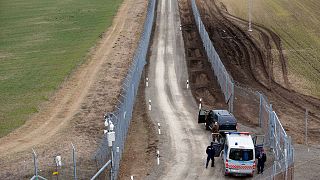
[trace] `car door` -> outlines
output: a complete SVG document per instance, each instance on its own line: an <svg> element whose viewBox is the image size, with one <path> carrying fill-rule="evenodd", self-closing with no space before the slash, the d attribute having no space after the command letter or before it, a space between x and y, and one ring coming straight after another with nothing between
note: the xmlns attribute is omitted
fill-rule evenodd
<svg viewBox="0 0 320 180"><path fill-rule="evenodd" d="M199 125L201 123L206 123L206 112L207 114L206 110L200 109L199 112L198 117L198 121Z"/></svg>
<svg viewBox="0 0 320 180"><path fill-rule="evenodd" d="M255 154L256 156L259 155L263 148L265 136L263 135L254 135L252 139L254 144L255 150Z"/></svg>

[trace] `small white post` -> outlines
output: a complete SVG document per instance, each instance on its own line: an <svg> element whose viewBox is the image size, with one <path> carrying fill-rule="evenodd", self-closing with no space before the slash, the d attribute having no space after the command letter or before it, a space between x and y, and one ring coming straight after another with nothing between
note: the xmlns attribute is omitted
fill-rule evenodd
<svg viewBox="0 0 320 180"><path fill-rule="evenodd" d="M160 157L159 150L157 150L157 165L161 164L160 163Z"/></svg>
<svg viewBox="0 0 320 180"><path fill-rule="evenodd" d="M149 98L149 110L150 112L152 108L151 107L151 100Z"/></svg>
<svg viewBox="0 0 320 180"><path fill-rule="evenodd" d="M158 130L159 136L161 134L160 123L158 123Z"/></svg>
<svg viewBox="0 0 320 180"><path fill-rule="evenodd" d="M188 79L186 83L187 89L189 89L189 81Z"/></svg>
<svg viewBox="0 0 320 180"><path fill-rule="evenodd" d="M181 23L180 25L180 32L182 30Z"/></svg>
<svg viewBox="0 0 320 180"><path fill-rule="evenodd" d="M202 98L200 98L199 109L199 111L202 107Z"/></svg>
<svg viewBox="0 0 320 180"><path fill-rule="evenodd" d="M148 79L147 77L146 79L146 87L148 87L149 86Z"/></svg>
<svg viewBox="0 0 320 180"><path fill-rule="evenodd" d="M131 176L131 180L134 180L133 176Z"/></svg>

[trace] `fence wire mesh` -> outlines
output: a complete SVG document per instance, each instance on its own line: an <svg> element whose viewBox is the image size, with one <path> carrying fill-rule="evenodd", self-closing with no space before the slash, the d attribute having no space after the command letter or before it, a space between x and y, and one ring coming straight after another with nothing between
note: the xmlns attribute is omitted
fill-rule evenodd
<svg viewBox="0 0 320 180"><path fill-rule="evenodd" d="M284 173L286 174L286 178L290 177L292 180L293 176L288 176L287 175L289 170L293 169L294 161L294 150L292 144L291 139L286 133L277 115L273 110L266 97L261 93L256 92L254 96L248 96L253 100L248 105L248 107L251 105L255 106L255 103L259 103L258 104L259 109L252 108L247 108L256 111L251 113L259 113L257 120L259 125L264 132L265 136L265 146L270 147L273 151L275 156L275 160L273 165L274 171L270 171L273 173L270 177L281 176L278 174ZM216 51L201 19L199 11L195 2L195 0L191 0L193 14L200 35L209 60L211 64L212 68L220 86L221 90L224 94L225 100L229 105L229 111L233 112L233 106L235 94L235 85L231 77L230 77ZM239 86L236 86L237 96L240 97L246 97L242 94L245 94L249 92Z"/></svg>
<svg viewBox="0 0 320 180"><path fill-rule="evenodd" d="M192 0L192 8L198 30L200 35L207 55L212 68L214 71L214 73L217 78L220 88L224 95L225 101L229 106L229 111L233 113L234 92L234 83L231 77L228 73L213 45L202 21L194 0Z"/></svg>
<svg viewBox="0 0 320 180"><path fill-rule="evenodd" d="M107 136L103 136L101 143L95 155L96 160L101 168L111 157L111 153L113 152L114 158L113 164L114 170L114 179L117 179L122 153L124 149L127 132L131 121L134 102L136 97L140 81L140 78L143 71L146 60L150 39L152 31L155 14L155 10L156 0L149 0L147 9L147 13L143 31L134 57L133 62L123 83L122 87L122 91L118 100L119 102L117 106L115 111L107 114L108 119L111 120L115 127L116 140L113 143L113 147L109 149L108 145Z"/></svg>

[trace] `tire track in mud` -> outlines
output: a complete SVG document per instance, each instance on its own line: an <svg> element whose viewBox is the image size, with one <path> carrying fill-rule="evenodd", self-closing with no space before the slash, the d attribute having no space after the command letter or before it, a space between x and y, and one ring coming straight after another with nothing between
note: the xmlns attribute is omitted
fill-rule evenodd
<svg viewBox="0 0 320 180"><path fill-rule="evenodd" d="M318 127L320 124L320 100L313 97L301 94L291 89L287 89L289 84L286 60L282 52L281 39L272 31L260 25L253 24L254 30L260 33L263 41L263 45L259 45L253 36L252 36L240 28L237 24L246 22L245 20L237 18L221 11L216 4L216 1L210 1L198 0L197 3L202 18L215 47L226 67L237 82L244 86L248 86L255 89L260 90L269 97L281 114L289 117L300 123L306 108L308 108L310 118ZM270 71L273 66L273 58L271 52L272 43L274 44L279 54L279 59L283 75L284 85L280 84L274 80L273 71ZM289 130L293 131L293 135L300 136L297 133L301 131L301 127L294 127L291 123L287 121L288 126L290 126ZM320 136L320 131L313 133L317 136ZM314 139L317 143L320 139ZM296 112L293 114L290 112Z"/></svg>
<svg viewBox="0 0 320 180"><path fill-rule="evenodd" d="M282 66L282 71L283 77L285 84L285 86L289 87L288 73L287 68L287 62L282 51L283 51L282 47L281 40L278 35L277 35L272 31L260 25L254 24L252 24L253 28L257 31L259 31L260 35L262 36L266 51L268 51L267 55L266 53L267 58L265 58L270 60L268 61L273 61L271 54L271 43L275 44L278 51L279 59ZM318 102L319 100L316 98L301 94L291 89L287 89L287 88L278 83L273 80L273 83L277 84L277 86L273 86L273 91L280 93L283 91L285 92L292 93L300 99L300 101L304 101L308 104L309 103L318 108L320 108ZM234 20L239 22L243 24L248 24L246 23L248 22L243 19L234 16L227 13L222 12L222 14L231 18ZM292 103L298 105L292 100L288 98L285 99ZM314 112L313 114L311 111L311 116L313 116L317 118L320 116L316 116ZM283 96L279 96L280 99ZM272 40L274 42L269 42ZM301 54L298 55L302 56Z"/></svg>
<svg viewBox="0 0 320 180"><path fill-rule="evenodd" d="M264 39L265 49L270 52L265 56L272 58L271 53L271 43L274 43L279 53L279 59L282 66L282 72L284 81L286 86L288 87L289 85L287 66L287 62L284 56L280 37L272 31L269 29L262 26L263 25L252 24L254 29L260 32L260 34ZM305 102L307 105L309 103L318 108L320 108L319 103L317 98L315 98L305 95L298 93L294 90L285 88L284 86L278 83L273 80L272 84L273 82L277 85L272 87L277 88L273 91L281 93L282 91L290 93L292 93L296 96L302 101L306 101ZM244 20L231 15L230 14L221 12L221 10L215 5L219 11L219 14L228 16L241 23L246 23L247 25L247 21ZM288 98L285 98L288 100L293 103L295 102L293 101ZM272 59L265 58L268 60L266 61L272 61Z"/></svg>

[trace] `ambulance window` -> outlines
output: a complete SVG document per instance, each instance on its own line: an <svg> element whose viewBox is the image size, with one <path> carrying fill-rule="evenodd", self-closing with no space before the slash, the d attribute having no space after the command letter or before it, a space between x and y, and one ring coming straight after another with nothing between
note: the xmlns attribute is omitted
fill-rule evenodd
<svg viewBox="0 0 320 180"><path fill-rule="evenodd" d="M230 151L229 158L233 160L244 161L254 160L253 159L253 150L251 149L239 149L231 148Z"/></svg>

